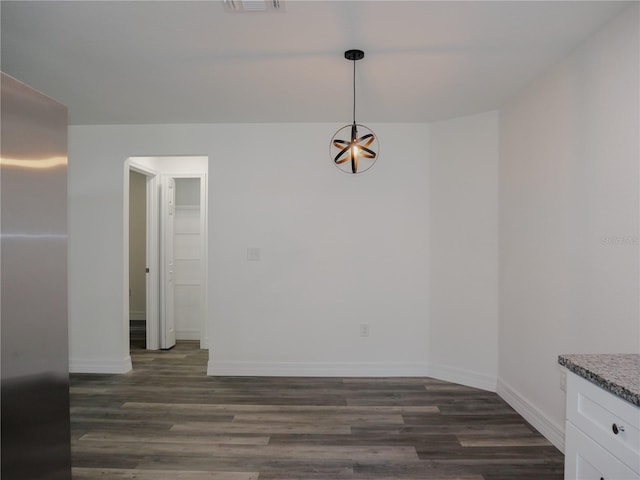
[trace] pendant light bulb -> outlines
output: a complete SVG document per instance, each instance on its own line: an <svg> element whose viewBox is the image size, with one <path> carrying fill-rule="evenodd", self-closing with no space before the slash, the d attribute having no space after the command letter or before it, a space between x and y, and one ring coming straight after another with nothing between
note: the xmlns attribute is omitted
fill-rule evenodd
<svg viewBox="0 0 640 480"><path fill-rule="evenodd" d="M358 149L357 145L354 145L352 149L351 155L352 161L351 159L352 173L355 173L354 174L358 172Z"/></svg>
<svg viewBox="0 0 640 480"><path fill-rule="evenodd" d="M357 173L357 165L358 155L359 151L357 141L357 127L355 123L353 123L351 131L351 143L352 169L352 173Z"/></svg>

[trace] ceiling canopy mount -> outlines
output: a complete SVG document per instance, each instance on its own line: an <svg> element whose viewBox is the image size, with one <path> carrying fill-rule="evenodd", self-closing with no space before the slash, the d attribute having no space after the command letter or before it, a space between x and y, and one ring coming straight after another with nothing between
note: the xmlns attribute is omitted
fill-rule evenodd
<svg viewBox="0 0 640 480"><path fill-rule="evenodd" d="M363 50L356 49L350 49L352 50L347 50L344 55L347 60L349 60L354 61L363 59L365 55Z"/></svg>

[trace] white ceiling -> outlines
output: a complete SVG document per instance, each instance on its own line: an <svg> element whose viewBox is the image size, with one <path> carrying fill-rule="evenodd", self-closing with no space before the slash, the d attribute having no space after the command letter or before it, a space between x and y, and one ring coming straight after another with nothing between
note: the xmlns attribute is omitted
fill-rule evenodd
<svg viewBox="0 0 640 480"><path fill-rule="evenodd" d="M358 47L366 51L366 58L357 63L357 121L362 122L428 122L495 109L603 25L629 3L605 1L500 2L414 1L286 1L284 13L227 13L219 1L1 1L2 70L68 105L71 124L211 123L258 122L351 122L353 64L342 57L345 50Z"/></svg>

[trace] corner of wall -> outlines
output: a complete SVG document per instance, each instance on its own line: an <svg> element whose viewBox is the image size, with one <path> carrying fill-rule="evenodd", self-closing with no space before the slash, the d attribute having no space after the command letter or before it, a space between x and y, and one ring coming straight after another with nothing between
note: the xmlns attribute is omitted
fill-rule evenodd
<svg viewBox="0 0 640 480"><path fill-rule="evenodd" d="M504 400L518 413L524 418L557 448L564 453L564 426L560 425L538 408L525 397L502 379L498 377L496 393Z"/></svg>
<svg viewBox="0 0 640 480"><path fill-rule="evenodd" d="M462 369L444 365L436 364L429 364L428 375L434 378L492 392L496 392L497 380L495 376L466 369Z"/></svg>

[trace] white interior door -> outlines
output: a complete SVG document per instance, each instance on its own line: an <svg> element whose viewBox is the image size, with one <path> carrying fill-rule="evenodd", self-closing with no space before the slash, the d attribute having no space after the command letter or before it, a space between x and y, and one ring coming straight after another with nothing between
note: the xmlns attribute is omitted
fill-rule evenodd
<svg viewBox="0 0 640 480"><path fill-rule="evenodd" d="M147 175L147 223L146 227L147 231L146 263L147 267L146 272L146 309L147 313L146 332L146 344L148 350L157 350L160 348L159 343L159 331L160 327L159 316L159 284L160 260L159 249L160 242L159 235L160 229L159 225L160 221L159 203L160 197L159 178L157 174Z"/></svg>
<svg viewBox="0 0 640 480"><path fill-rule="evenodd" d="M129 171L134 171L146 176L146 283L145 287L146 293L146 349L151 350L159 350L160 308L160 259L160 210L161 182L158 173L149 165L133 157L128 159L128 165ZM130 315L125 318L127 327L129 325ZM126 272L129 277L130 272Z"/></svg>
<svg viewBox="0 0 640 480"><path fill-rule="evenodd" d="M174 258L175 266L174 273L176 336L177 340L194 340L203 341L201 336L203 319L202 279L203 263L201 215L201 177L174 177L176 186L175 193L174 240Z"/></svg>
<svg viewBox="0 0 640 480"><path fill-rule="evenodd" d="M176 342L174 296L175 285L174 232L175 206L175 182L173 178L169 177L163 177L162 186L161 212L162 222L161 231L162 247L161 292L160 333L160 349L166 349L172 348Z"/></svg>

